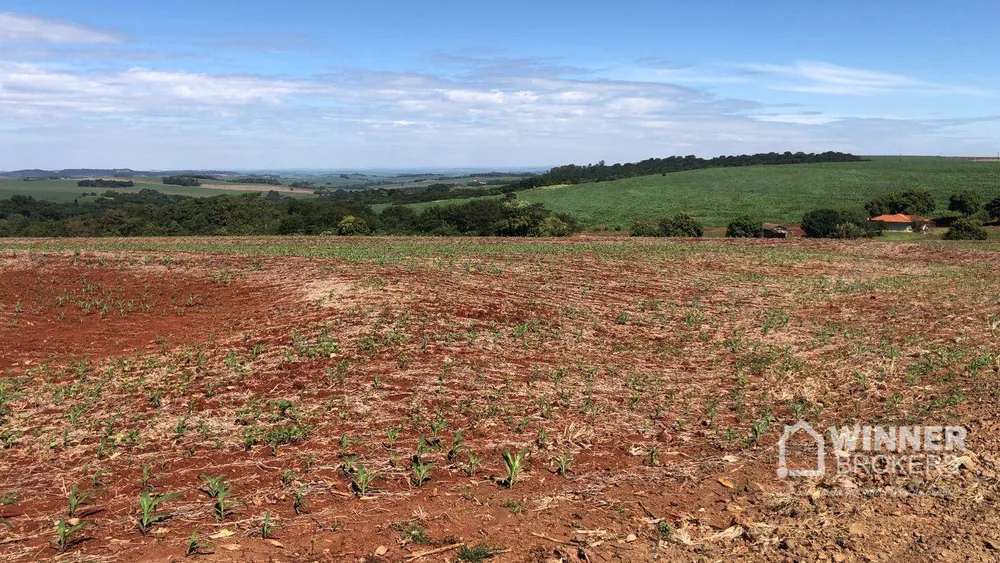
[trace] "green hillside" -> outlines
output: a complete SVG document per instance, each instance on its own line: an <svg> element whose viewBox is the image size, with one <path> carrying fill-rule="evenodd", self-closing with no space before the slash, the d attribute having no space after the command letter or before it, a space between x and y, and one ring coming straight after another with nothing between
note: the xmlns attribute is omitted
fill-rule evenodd
<svg viewBox="0 0 1000 563"><path fill-rule="evenodd" d="M926 188L934 194L938 202L938 212L946 211L948 197L957 190L966 189L978 192L988 200L1000 196L1000 162L973 162L939 157L873 157L870 162L759 166L709 169L633 178L611 182L540 188L518 193L520 200L542 203L554 211L570 213L589 225L627 228L636 217L656 218L684 211L695 215L710 227L722 227L732 218L745 213L755 214L766 221L797 223L804 212L821 207L860 206L875 194L911 188Z"/></svg>

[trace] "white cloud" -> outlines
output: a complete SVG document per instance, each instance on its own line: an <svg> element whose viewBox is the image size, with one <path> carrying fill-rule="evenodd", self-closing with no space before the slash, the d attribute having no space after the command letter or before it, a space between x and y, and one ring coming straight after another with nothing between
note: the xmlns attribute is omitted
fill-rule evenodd
<svg viewBox="0 0 1000 563"><path fill-rule="evenodd" d="M862 119L842 109L835 115L820 111L798 111L750 100L720 97L709 91L660 82L557 75L541 76L532 69L520 77L508 66L498 75L454 76L344 69L326 75L279 78L258 75L201 73L147 66L127 69L93 71L70 65L0 61L0 168L96 166L109 165L139 168L238 167L489 166L551 165L569 162L623 161L674 154L713 155L777 150L846 150L856 152L904 152L907 147L943 145L964 153L971 142L953 143L957 133L977 122L906 119ZM802 68L758 65L755 72L846 88L902 88L911 81L905 77L826 66ZM106 155L116 155L120 160L107 163Z"/></svg>
<svg viewBox="0 0 1000 563"><path fill-rule="evenodd" d="M504 94L499 91L479 91L466 89L464 90L452 90L444 91L443 94L446 99L451 101L466 104L475 104L479 103L500 104L504 104Z"/></svg>
<svg viewBox="0 0 1000 563"><path fill-rule="evenodd" d="M835 122L840 119L836 117L820 115L804 114L761 114L752 116L757 121L765 122L788 123L802 125L823 125Z"/></svg>
<svg viewBox="0 0 1000 563"><path fill-rule="evenodd" d="M984 94L980 90L953 85L936 84L898 74L840 66L824 62L802 61L789 65L763 64L756 63L737 66L751 75L765 75L781 77L792 82L771 83L770 88L795 92L860 96L883 94L964 94L973 95Z"/></svg>
<svg viewBox="0 0 1000 563"><path fill-rule="evenodd" d="M249 104L255 102L273 104L278 103L290 95L305 91L307 87L301 83L247 76L207 76L195 73L158 71L141 68L134 68L114 80L127 87L162 89L167 93L181 100L202 102L212 104Z"/></svg>
<svg viewBox="0 0 1000 563"><path fill-rule="evenodd" d="M55 20L48 19L26 14L10 12L0 12L0 44L29 43L57 43L74 44L97 43L117 43L122 41L122 37L115 33L83 25Z"/></svg>

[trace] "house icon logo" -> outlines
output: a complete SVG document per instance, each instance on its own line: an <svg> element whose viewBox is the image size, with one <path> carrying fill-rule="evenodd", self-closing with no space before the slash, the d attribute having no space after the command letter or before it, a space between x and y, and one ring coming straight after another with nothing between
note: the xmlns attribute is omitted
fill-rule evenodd
<svg viewBox="0 0 1000 563"><path fill-rule="evenodd" d="M825 473L825 447L823 436L804 421L800 421L794 425L784 427L784 432L778 443L778 465L777 474L779 478L784 479L790 477L822 477ZM798 431L804 431L815 443L817 449L815 469L788 469L786 448L789 441Z"/></svg>

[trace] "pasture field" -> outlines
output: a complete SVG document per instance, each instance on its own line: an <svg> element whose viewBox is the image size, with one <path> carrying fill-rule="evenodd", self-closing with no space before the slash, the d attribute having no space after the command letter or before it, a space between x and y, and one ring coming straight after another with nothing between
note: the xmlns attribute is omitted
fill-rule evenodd
<svg viewBox="0 0 1000 563"><path fill-rule="evenodd" d="M710 227L721 227L740 214L751 213L766 221L797 224L805 212L824 207L860 207L875 194L923 187L935 195L938 204L937 213L946 212L949 195L961 190L973 190L988 200L1000 196L1000 163L929 157L872 157L870 162L761 166L708 169L662 175L646 176L610 182L541 188L519 193L519 198L531 203L542 203L552 211L570 213L589 225L627 229L636 218L660 218L683 211L693 214Z"/></svg>
<svg viewBox="0 0 1000 563"><path fill-rule="evenodd" d="M1 239L0 255L0 559L144 560L189 559L369 561L826 561L993 560L1000 544L998 407L1000 390L1000 243L791 240L661 240L587 236L563 240L356 238ZM963 425L969 432L954 471L933 479L860 473L780 480L775 471L782 427L799 419L820 427L855 424ZM809 457L800 443L789 451Z"/></svg>
<svg viewBox="0 0 1000 563"><path fill-rule="evenodd" d="M223 188L215 189L203 186L195 187L161 184L158 179L148 178L118 178L124 180L132 179L136 185L131 188L86 188L77 186L78 179L60 180L39 180L27 182L17 179L0 179L0 199L6 199L16 195L32 196L37 199L65 203L95 192L101 194L107 191L116 192L136 193L143 189L149 189L170 195L180 195L198 197L206 197L238 193L268 191L262 187L228 184ZM289 191L285 186L283 195L298 197L313 197L313 192L306 190Z"/></svg>

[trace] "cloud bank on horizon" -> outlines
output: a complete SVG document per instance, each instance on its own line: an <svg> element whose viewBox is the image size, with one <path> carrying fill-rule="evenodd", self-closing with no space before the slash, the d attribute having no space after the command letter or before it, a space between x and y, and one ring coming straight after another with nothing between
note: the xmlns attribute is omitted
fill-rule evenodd
<svg viewBox="0 0 1000 563"><path fill-rule="evenodd" d="M997 98L992 75L961 82L939 78L933 67L903 72L836 63L793 54L766 61L706 59L691 61L623 51L591 58L572 52L552 54L553 46L486 47L425 40L405 57L380 56L399 47L367 48L356 54L327 39L280 25L260 34L193 33L165 34L33 13L0 12L0 169L91 167L175 168L246 168L481 167L547 166L569 162L632 161L653 156L696 154L702 156L788 150L838 150L866 154L989 155L998 151L1000 110L990 110Z"/></svg>

